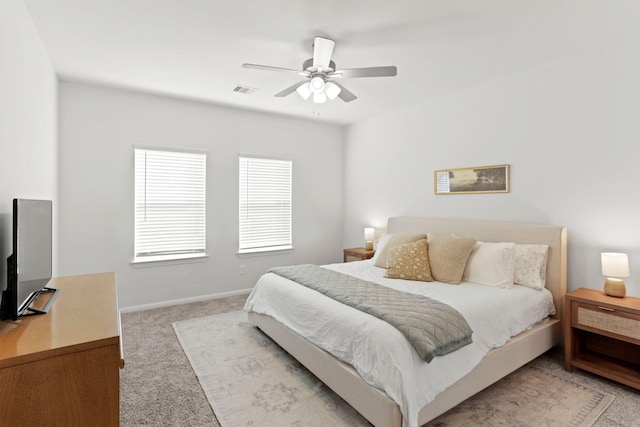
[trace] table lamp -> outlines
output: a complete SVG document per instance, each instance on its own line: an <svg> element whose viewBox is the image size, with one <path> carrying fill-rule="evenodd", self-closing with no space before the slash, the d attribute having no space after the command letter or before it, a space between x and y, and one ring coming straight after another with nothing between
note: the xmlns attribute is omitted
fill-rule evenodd
<svg viewBox="0 0 640 427"><path fill-rule="evenodd" d="M619 253L601 253L602 275L606 277L604 288L605 295L622 298L626 295L626 290L624 282L621 278L630 277L630 274L627 254Z"/></svg>
<svg viewBox="0 0 640 427"><path fill-rule="evenodd" d="M369 250L373 249L373 242L375 235L375 230L374 228L366 227L368 228L364 228L365 249Z"/></svg>

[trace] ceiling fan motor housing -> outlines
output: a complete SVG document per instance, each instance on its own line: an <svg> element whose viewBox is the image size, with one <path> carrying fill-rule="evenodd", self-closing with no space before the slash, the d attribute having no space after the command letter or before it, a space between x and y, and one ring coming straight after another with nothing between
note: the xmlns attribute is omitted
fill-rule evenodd
<svg viewBox="0 0 640 427"><path fill-rule="evenodd" d="M302 69L310 72L314 72L319 71L313 65L313 58L311 58L303 62L303 64ZM329 66L326 68L322 68L322 72L325 73L329 72L333 72L336 70L336 66L334 61L329 61Z"/></svg>

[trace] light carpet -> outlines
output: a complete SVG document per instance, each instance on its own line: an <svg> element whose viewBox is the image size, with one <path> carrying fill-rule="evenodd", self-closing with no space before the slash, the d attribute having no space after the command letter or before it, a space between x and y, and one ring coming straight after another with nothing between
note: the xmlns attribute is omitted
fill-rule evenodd
<svg viewBox="0 0 640 427"><path fill-rule="evenodd" d="M292 357L249 322L242 311L222 314L173 323L177 336L222 427L252 426L369 426L368 422ZM431 422L430 426L563 426L590 427L614 399L611 395L580 386L533 367L526 366Z"/></svg>

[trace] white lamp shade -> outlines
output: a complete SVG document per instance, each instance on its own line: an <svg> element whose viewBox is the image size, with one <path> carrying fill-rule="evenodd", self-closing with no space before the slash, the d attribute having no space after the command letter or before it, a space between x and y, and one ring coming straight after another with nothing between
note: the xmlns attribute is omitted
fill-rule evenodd
<svg viewBox="0 0 640 427"><path fill-rule="evenodd" d="M315 93L317 94L324 93L325 85L323 78L319 77L316 76L311 79L309 83L310 85L310 90Z"/></svg>
<svg viewBox="0 0 640 427"><path fill-rule="evenodd" d="M375 234L375 230L374 228L366 227L368 228L364 228L364 240L367 241L372 241L374 238Z"/></svg>
<svg viewBox="0 0 640 427"><path fill-rule="evenodd" d="M312 93L309 82L306 82L300 86L296 89L297 93L305 100L307 100L311 94Z"/></svg>
<svg viewBox="0 0 640 427"><path fill-rule="evenodd" d="M327 82L325 85L325 92L327 96L330 100L334 100L338 95L341 92L341 88L335 84L331 82Z"/></svg>
<svg viewBox="0 0 640 427"><path fill-rule="evenodd" d="M324 92L322 93L314 93L313 100L313 102L318 104L325 103L327 99L327 97L325 93Z"/></svg>
<svg viewBox="0 0 640 427"><path fill-rule="evenodd" d="M627 254L621 253L601 253L602 274L603 276L617 278L630 277L628 258Z"/></svg>

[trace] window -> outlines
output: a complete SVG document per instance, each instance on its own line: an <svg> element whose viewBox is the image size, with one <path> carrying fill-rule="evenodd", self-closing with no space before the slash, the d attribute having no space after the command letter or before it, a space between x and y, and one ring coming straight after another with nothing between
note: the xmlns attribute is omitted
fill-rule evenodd
<svg viewBox="0 0 640 427"><path fill-rule="evenodd" d="M135 147L135 226L134 263L201 257L205 256L205 194L206 172L206 154L200 152L172 151Z"/></svg>
<svg viewBox="0 0 640 427"><path fill-rule="evenodd" d="M291 204L292 194L292 164L291 160L285 160L251 157L239 157L239 252L243 253L282 250L292 248Z"/></svg>

